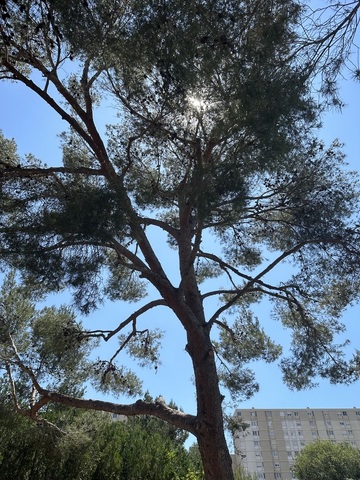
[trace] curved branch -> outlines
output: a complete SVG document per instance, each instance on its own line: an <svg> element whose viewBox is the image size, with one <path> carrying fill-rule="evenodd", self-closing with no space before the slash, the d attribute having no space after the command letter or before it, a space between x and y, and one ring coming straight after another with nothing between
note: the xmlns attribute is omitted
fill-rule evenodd
<svg viewBox="0 0 360 480"><path fill-rule="evenodd" d="M265 283L260 279L272 270L282 261L286 258L299 250L308 243L314 243L314 241L304 241L296 245L292 248L284 252L273 261L256 276L254 277L244 274L237 269L228 264L215 255L202 252L200 256L210 259L218 263L221 268L228 273L228 269L248 282L234 295L234 297L216 311L208 322L208 327L211 328L211 327L220 314L228 309L242 296L250 291L255 284L258 284L263 287L274 289L283 290L283 288L275 287ZM264 291L264 293L271 294L268 292Z"/></svg>
<svg viewBox="0 0 360 480"><path fill-rule="evenodd" d="M145 305L131 314L127 319L120 323L116 329L108 333L108 335L101 335L104 339L106 342L128 325L133 322L136 321L139 316L145 313L151 309L157 306L166 306L166 302L162 299L158 299L150 302Z"/></svg>
<svg viewBox="0 0 360 480"><path fill-rule="evenodd" d="M174 238L177 239L179 238L179 234L178 230L167 223L157 219L153 218L141 217L139 219L142 224L148 226L156 226L160 228L164 231L165 231Z"/></svg>
<svg viewBox="0 0 360 480"><path fill-rule="evenodd" d="M84 399L73 397L39 387L38 392L46 403L54 402L76 408L96 410L127 416L146 415L154 416L196 435L197 427L197 421L196 416L172 409L163 402L158 401L152 402L147 402L143 400L138 400L134 403L126 405L124 404L118 404L102 400Z"/></svg>

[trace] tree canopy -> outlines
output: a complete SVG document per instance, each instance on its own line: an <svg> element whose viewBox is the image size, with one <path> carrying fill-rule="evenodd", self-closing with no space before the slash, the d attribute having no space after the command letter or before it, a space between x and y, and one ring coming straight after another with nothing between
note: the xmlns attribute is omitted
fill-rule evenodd
<svg viewBox="0 0 360 480"><path fill-rule="evenodd" d="M141 417L122 421L112 421L110 415L79 410L75 411L66 407L50 407L44 415L47 423L35 423L14 413L10 404L1 402L0 407L0 432L1 436L0 453L1 476L3 480L26 480L30 478L38 480L48 479L59 480L70 478L74 480L113 480L122 479L135 480L141 478L157 480L172 480L176 479L201 480L203 476L198 453L186 450L183 444L185 437L175 438L167 423L158 419L145 420ZM55 430L54 423L58 426Z"/></svg>
<svg viewBox="0 0 360 480"><path fill-rule="evenodd" d="M330 441L323 440L311 443L304 447L296 458L295 463L293 467L293 471L296 477L300 480L333 480L348 479L356 480L360 478L360 450L346 443L335 444Z"/></svg>
<svg viewBox="0 0 360 480"><path fill-rule="evenodd" d="M77 310L88 315L106 299L135 302L133 313L111 330L104 324L91 331L75 320L70 311L17 312L12 299L3 292L1 365L10 383L12 396L19 411L36 417L47 403L55 402L131 415L152 414L196 435L207 480L232 479L231 462L223 432L222 400L228 391L234 400L248 398L259 388L248 363L256 359L272 362L280 358L284 381L293 389L314 385L318 376L345 383L356 381L360 373L359 352L349 359L335 337L344 330L340 317L346 307L359 299L359 208L357 175L347 171L339 142L326 147L316 136L319 106L311 96L309 73L297 58L302 7L296 2L267 0L247 1L198 0L110 1L25 0L1 2L0 79L22 83L49 105L68 125L62 135L62 165L48 165L30 155L20 159L14 141L0 136L1 213L0 226L0 261L21 273L25 287L39 296L70 288ZM140 396L141 382L123 361L125 351L139 360L140 364L158 366L162 331L147 325L148 314L160 307L168 307L170 321L179 321L187 336L185 349L193 364L197 406L196 415L182 413L158 399L124 405L85 399L72 389L91 377L98 390ZM291 356L283 357L281 348L267 331L267 318L257 318L251 307L266 297L274 304L274 317L292 332ZM75 385L67 384L66 375L72 378L66 359L88 361L87 351L97 342L118 337L118 346L111 359L85 363ZM177 255L178 277L173 279L165 262L161 262L151 233L159 230ZM96 126L96 108L107 101L117 110L118 123L109 125L104 136ZM22 403L18 385L26 385L32 399L29 413ZM284 264L291 265L289 278L277 278L276 271ZM148 297L149 286L156 290L158 297ZM61 371L64 387L56 380Z"/></svg>

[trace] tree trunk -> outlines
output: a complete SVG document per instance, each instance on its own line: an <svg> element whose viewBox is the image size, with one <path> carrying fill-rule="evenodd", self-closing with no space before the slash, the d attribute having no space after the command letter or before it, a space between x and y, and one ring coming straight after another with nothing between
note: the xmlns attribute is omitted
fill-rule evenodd
<svg viewBox="0 0 360 480"><path fill-rule="evenodd" d="M205 473L205 480L233 480L232 461L225 438L222 407L222 397L220 393L215 361L214 353L206 326L199 327L200 335L196 335L197 338L194 342L194 333L191 340L188 336L187 350L192 359L194 371L197 396L197 424L196 435Z"/></svg>

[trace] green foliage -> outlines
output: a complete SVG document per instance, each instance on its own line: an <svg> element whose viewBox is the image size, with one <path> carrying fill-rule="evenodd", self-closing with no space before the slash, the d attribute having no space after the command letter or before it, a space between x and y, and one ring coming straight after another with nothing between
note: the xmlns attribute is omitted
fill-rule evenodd
<svg viewBox="0 0 360 480"><path fill-rule="evenodd" d="M193 444L189 447L188 451L188 455L192 466L192 470L188 472L186 479L187 480L203 480L204 476L203 467L200 454L199 449L197 444Z"/></svg>
<svg viewBox="0 0 360 480"><path fill-rule="evenodd" d="M157 329L158 330L152 331L146 330L138 333L138 335L130 337L124 335L120 335L119 338L121 344L126 344L126 349L129 354L130 355L138 360L139 365L143 367L149 365L157 367L159 363L159 350L161 346L161 340L164 333Z"/></svg>
<svg viewBox="0 0 360 480"><path fill-rule="evenodd" d="M237 467L234 472L234 480L255 480L258 478L256 474L252 474L246 473L243 467Z"/></svg>
<svg viewBox="0 0 360 480"><path fill-rule="evenodd" d="M127 219L123 211L121 193L96 181L90 183L71 179L46 179L39 184L28 177L14 189L3 188L2 193L2 200L6 205L11 217L11 222L3 223L2 236L7 245L8 255L13 257L14 264L19 268L28 269L32 277L36 276L43 289L61 289L66 284L71 285L75 292L75 300L79 308L86 313L95 308L96 304L101 301L103 292L106 288L111 289L113 296L126 298L124 291L129 284L133 283L132 294L134 299L141 297L142 293L140 284L133 275L131 281L126 273L117 290L110 285L99 290L99 278L104 264L108 263L107 250L109 240L115 234L125 237L128 230ZM62 254L52 248L54 240L64 249ZM19 200L18 194L25 185L28 194ZM119 278L120 266L113 266L113 277ZM19 215L12 216L13 209L19 209ZM72 245L74 249L67 249L67 245ZM15 254L21 250L22 255Z"/></svg>
<svg viewBox="0 0 360 480"><path fill-rule="evenodd" d="M0 291L0 368L8 382L7 388L21 405L27 405L31 396L30 405L35 405L38 398L34 391L33 381L35 377L45 388L55 388L60 392L75 395L81 395L86 381L91 381L95 387L104 392L126 393L132 396L141 394L141 383L134 373L124 366L119 366L114 362L90 359L90 354L99 342L90 336L80 322L76 321L74 313L67 307L45 307L40 310L36 308L35 300L40 300L35 291L28 287L21 286L16 283L15 275L12 271L6 276Z"/></svg>
<svg viewBox="0 0 360 480"><path fill-rule="evenodd" d="M228 416L229 415L225 416L225 426L226 428L230 433L233 439L235 435L235 434L242 431L245 431L250 425L242 420L242 418L240 418L236 415Z"/></svg>
<svg viewBox="0 0 360 480"><path fill-rule="evenodd" d="M19 165L20 158L17 152L17 147L16 143L14 139L9 140L5 138L2 132L0 130L0 169L8 168L11 166L13 167Z"/></svg>
<svg viewBox="0 0 360 480"><path fill-rule="evenodd" d="M74 314L66 307L61 307L57 309L53 307L46 307L40 310L36 310L34 301L36 297L31 289L17 285L14 273L10 273L5 279L0 292L1 320L0 329L1 334L0 343L0 368L8 372L12 371L11 377L15 388L19 381L20 392L24 387L24 382L31 392L31 379L26 377L27 368L42 382L46 382L48 386L56 386L61 391L78 392L86 377L87 357L95 344L91 341L83 341L81 326L75 320Z"/></svg>
<svg viewBox="0 0 360 480"><path fill-rule="evenodd" d="M57 412L49 412L49 417L57 421L60 426L71 429L66 433L56 430L54 426L43 424L38 424L13 412L9 406L4 403L2 398L0 409L0 427L1 441L0 450L2 459L0 463L2 479L9 480L16 478L23 480L33 478L39 480L50 478L57 480L65 478L71 478L75 480L90 479L91 473L96 467L96 462L99 446L93 444L96 437L88 434L92 428L94 433L105 420L100 418L102 416L86 413L80 413L73 415L69 426L69 415L67 411Z"/></svg>
<svg viewBox="0 0 360 480"><path fill-rule="evenodd" d="M253 372L249 369L244 367L249 361L262 359L268 362L273 362L280 356L282 349L280 345L276 345L265 332L261 326L259 320L255 317L247 310L244 308L240 310L240 317L232 324L231 328L223 329L220 333L220 337L219 342L214 343L217 353L226 363L219 367L219 377L221 381L229 390L233 399L237 400L242 397L249 398L257 391L259 387L255 380Z"/></svg>
<svg viewBox="0 0 360 480"><path fill-rule="evenodd" d="M38 480L71 478L75 480L115 480L122 478L133 480L144 478L155 480L171 480L178 479L200 480L204 478L196 474L194 469L200 467L182 445L185 438L173 437L169 428L165 422L153 419L145 425L143 420L134 418L127 422L111 421L108 414L71 410L62 408L52 409L47 412L45 417L58 425L62 431L56 430L54 426L35 423L14 413L2 397L0 408L0 432L2 440L0 446L0 463L2 479L7 480L13 479L24 480L31 478Z"/></svg>
<svg viewBox="0 0 360 480"><path fill-rule="evenodd" d="M348 479L356 480L360 479L360 450L346 443L335 444L329 441L316 441L304 447L296 458L293 468L294 475L300 480L333 480Z"/></svg>

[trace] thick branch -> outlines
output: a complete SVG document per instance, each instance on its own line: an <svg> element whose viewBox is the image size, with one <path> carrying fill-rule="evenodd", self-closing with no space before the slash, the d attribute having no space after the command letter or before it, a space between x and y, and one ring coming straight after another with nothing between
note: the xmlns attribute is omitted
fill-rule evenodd
<svg viewBox="0 0 360 480"><path fill-rule="evenodd" d="M77 398L40 388L38 391L42 398L48 402L54 402L76 408L87 409L102 411L128 416L145 415L149 415L157 417L169 423L196 435L196 417L171 408L162 402L158 402L152 403L141 400L136 401L135 403L126 405L122 404L117 404L101 400L83 399Z"/></svg>
<svg viewBox="0 0 360 480"><path fill-rule="evenodd" d="M143 225L150 226L150 225L159 227L161 229L166 232L175 239L179 238L179 231L167 223L157 219L153 218L142 217L140 220Z"/></svg>
<svg viewBox="0 0 360 480"><path fill-rule="evenodd" d="M104 173L99 169L95 169L83 167L74 168L66 167L35 168L31 167L30 168L18 166L11 166L4 162L0 160L0 166L3 166L0 171L0 176L5 177L17 178L19 177L48 176L58 173L78 175L78 174L100 176Z"/></svg>

